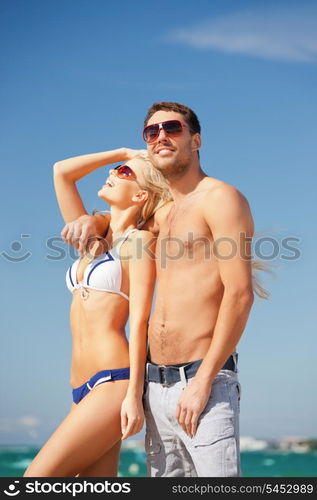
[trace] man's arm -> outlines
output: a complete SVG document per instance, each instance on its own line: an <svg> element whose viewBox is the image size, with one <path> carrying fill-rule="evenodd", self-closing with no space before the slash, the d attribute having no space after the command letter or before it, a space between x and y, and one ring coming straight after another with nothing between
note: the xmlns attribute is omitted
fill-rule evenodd
<svg viewBox="0 0 317 500"><path fill-rule="evenodd" d="M104 237L108 229L110 221L110 214L102 214L99 212L94 215L83 215L77 219L65 225L61 233L63 240L78 250L80 254L84 254L90 238ZM155 212L153 216L148 219L142 227L142 229L149 231L154 235L157 235L159 231L159 222L160 214L167 204Z"/></svg>
<svg viewBox="0 0 317 500"><path fill-rule="evenodd" d="M197 427L197 422L209 399L213 380L238 343L244 330L253 302L252 277L250 255L251 257L251 240L254 230L253 221L248 202L241 193L231 186L224 185L211 192L206 197L203 208L204 216L213 236L214 242L214 254L217 259L220 275L224 290L215 327L209 349L192 382L184 390L178 404L177 417L184 430L191 436L195 434Z"/></svg>
<svg viewBox="0 0 317 500"><path fill-rule="evenodd" d="M106 234L110 221L110 214L98 214L93 215L83 215L77 219L65 225L61 233L64 242L68 243L78 250L80 254L84 254L90 238L102 237Z"/></svg>

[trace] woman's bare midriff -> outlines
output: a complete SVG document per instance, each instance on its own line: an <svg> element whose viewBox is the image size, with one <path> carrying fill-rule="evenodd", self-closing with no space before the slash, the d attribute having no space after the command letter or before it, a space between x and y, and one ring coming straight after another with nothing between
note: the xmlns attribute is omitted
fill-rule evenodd
<svg viewBox="0 0 317 500"><path fill-rule="evenodd" d="M129 304L127 300L118 294L88 289L88 296L85 300L81 296L81 289L74 291L70 314L70 322L72 334L72 357L70 383L73 388L82 385L93 375L102 370L129 367L129 357L128 342L125 335L125 326L128 318Z"/></svg>

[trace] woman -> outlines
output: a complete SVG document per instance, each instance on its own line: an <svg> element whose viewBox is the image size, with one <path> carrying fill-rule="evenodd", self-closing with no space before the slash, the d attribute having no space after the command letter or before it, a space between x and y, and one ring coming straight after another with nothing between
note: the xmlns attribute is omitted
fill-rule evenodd
<svg viewBox="0 0 317 500"><path fill-rule="evenodd" d="M125 164L111 170L105 184L97 194L109 204L108 229L105 237L92 242L87 252L70 267L66 275L67 284L73 295L70 316L73 343L72 348L71 385L73 389L73 403L70 412L37 455L26 471L24 476L41 477L112 477L117 475L121 440L141 430L144 418L142 400L146 346L147 323L150 312L155 279L155 264L152 253L154 244L153 235L148 231L136 229L170 198L166 183L160 173L153 168L145 153L121 147L121 149L67 159L54 165L54 182L58 203L65 222L69 222L87 213L76 186L78 180L104 165L120 162ZM125 335L125 326L130 313L130 350Z"/></svg>

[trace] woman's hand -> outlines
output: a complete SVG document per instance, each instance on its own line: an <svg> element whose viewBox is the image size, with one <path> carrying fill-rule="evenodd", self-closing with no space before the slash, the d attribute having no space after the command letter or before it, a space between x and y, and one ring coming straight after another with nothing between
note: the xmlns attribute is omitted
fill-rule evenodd
<svg viewBox="0 0 317 500"><path fill-rule="evenodd" d="M144 423L144 411L142 401L142 397L139 397L127 395L123 401L121 408L121 420L122 440L123 440L141 431Z"/></svg>
<svg viewBox="0 0 317 500"><path fill-rule="evenodd" d="M132 160L134 158L139 156L145 159L148 159L148 153L146 149L140 149L140 150L128 148L124 148L126 157L125 160L126 161Z"/></svg>
<svg viewBox="0 0 317 500"><path fill-rule="evenodd" d="M87 213L77 187L76 184L79 180L100 168L114 163L127 161L137 154L137 150L133 150L128 148L123 147L117 149L72 157L55 163L53 167L54 175L54 186L60 210L66 224L71 222L83 215L87 215Z"/></svg>

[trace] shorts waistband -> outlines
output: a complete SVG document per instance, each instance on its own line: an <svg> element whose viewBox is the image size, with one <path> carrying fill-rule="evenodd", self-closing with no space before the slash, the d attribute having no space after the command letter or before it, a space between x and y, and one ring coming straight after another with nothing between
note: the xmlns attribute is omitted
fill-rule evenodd
<svg viewBox="0 0 317 500"><path fill-rule="evenodd" d="M196 373L199 367L203 360L201 359L186 364L180 365L157 365L153 363L148 362L146 366L146 381L159 383L166 386L180 381L182 379L181 372L183 372L186 379L192 378ZM222 370L230 370L236 373L237 367L238 353L233 353L227 360L221 369Z"/></svg>

